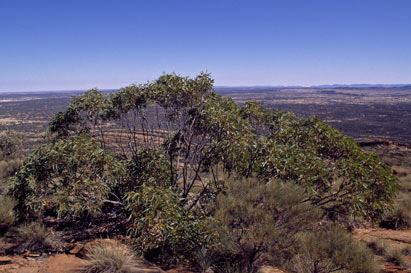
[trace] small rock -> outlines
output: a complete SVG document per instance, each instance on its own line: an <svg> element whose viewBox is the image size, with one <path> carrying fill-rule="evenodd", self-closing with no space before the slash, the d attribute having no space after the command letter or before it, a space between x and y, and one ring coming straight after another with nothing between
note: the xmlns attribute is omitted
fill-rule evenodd
<svg viewBox="0 0 411 273"><path fill-rule="evenodd" d="M75 244L73 248L68 252L73 255L77 255L84 247L84 245L82 244Z"/></svg>

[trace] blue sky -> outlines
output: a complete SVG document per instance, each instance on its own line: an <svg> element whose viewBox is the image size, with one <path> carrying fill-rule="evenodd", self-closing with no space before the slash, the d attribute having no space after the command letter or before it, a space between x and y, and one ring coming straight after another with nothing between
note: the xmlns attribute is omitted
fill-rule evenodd
<svg viewBox="0 0 411 273"><path fill-rule="evenodd" d="M313 0L253 1L141 0L94 1L88 0L47 1L43 0L0 0L0 91L63 90L97 88L117 88L134 83L143 83L156 78L164 72L193 76L202 71L210 72L217 85L300 85L368 83L411 83L411 0Z"/></svg>

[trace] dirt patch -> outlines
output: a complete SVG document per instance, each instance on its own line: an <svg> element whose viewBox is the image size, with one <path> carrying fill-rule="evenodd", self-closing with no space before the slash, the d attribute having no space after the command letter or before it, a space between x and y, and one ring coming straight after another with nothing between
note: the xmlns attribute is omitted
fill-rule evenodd
<svg viewBox="0 0 411 273"><path fill-rule="evenodd" d="M66 273L71 273L78 272L87 262L83 260L72 255L60 254L62 255L50 256L41 256L37 257L23 256L17 256L7 257L10 259L10 263L5 265L0 265L0 272L19 273L53 273L57 272Z"/></svg>

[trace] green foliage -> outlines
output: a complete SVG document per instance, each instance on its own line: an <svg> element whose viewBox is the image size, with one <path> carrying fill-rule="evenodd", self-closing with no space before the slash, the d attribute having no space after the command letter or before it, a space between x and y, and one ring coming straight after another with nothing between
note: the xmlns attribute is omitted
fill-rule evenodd
<svg viewBox="0 0 411 273"><path fill-rule="evenodd" d="M195 215L191 212L187 212L181 205L178 195L170 189L154 187L143 184L138 192L130 192L126 194L126 209L129 214L129 219L130 223L129 234L137 251L145 256L148 260L166 263L172 263L192 258L195 249L208 241L209 237L205 229L206 219Z"/></svg>
<svg viewBox="0 0 411 273"><path fill-rule="evenodd" d="M131 85L120 89L118 92L110 94L110 100L112 101L113 107L110 113L109 117L114 118L119 118L121 114L127 113L133 110L140 110L147 106L147 95L142 86Z"/></svg>
<svg viewBox="0 0 411 273"><path fill-rule="evenodd" d="M56 215L60 217L66 217L96 215L100 213L105 200L108 196L111 187L115 185L122 176L123 167L121 163L101 148L98 141L84 136L79 136L59 141L40 146L33 151L24 162L22 167L10 181L9 193L17 202L17 209L21 216L50 215Z"/></svg>
<svg viewBox="0 0 411 273"><path fill-rule="evenodd" d="M313 273L324 272L322 273L339 272L366 273L379 272L374 260L374 256L370 249L356 241L346 232L341 228L335 225L330 225L318 229L312 232L306 232L299 235L299 243L294 257L289 263L289 270L298 273Z"/></svg>
<svg viewBox="0 0 411 273"><path fill-rule="evenodd" d="M310 199L313 204L322 208L328 216L335 219L340 215L344 216L351 215L374 219L381 217L392 202L392 198L397 190L396 178L392 174L391 170L374 154L363 151L351 138L345 136L340 132L317 118L305 120L298 120L292 114L279 112L272 114L272 121L267 124L270 128L270 133L261 141L260 154L257 158L254 171L261 177L267 179L274 177L286 180L291 180L304 187L310 195Z"/></svg>
<svg viewBox="0 0 411 273"><path fill-rule="evenodd" d="M94 136L99 134L104 147L105 141L105 122L115 122L119 129L118 133L127 136L119 146L130 151L122 153L129 157L137 155L147 147L154 149L164 149L168 157L171 174L170 184L177 189L183 199L182 205L190 203L189 209L196 205L203 195L218 192L218 186L220 168L229 175L235 173L244 177L257 176L267 181L274 178L293 182L303 187L308 194L311 203L323 209L324 213L333 219L353 215L377 220L392 203L392 198L397 190L396 181L389 168L375 155L364 151L351 139L317 118L306 119L296 119L292 113L277 112L273 113L255 102L246 102L242 108L231 99L218 95L212 90L213 82L209 74L203 73L194 78L182 77L175 74L164 74L155 81L142 85L132 85L108 96L94 89L73 99L67 111L56 116L49 126L51 131L63 131L62 135L78 132L85 132Z"/></svg>
<svg viewBox="0 0 411 273"><path fill-rule="evenodd" d="M142 151L135 154L126 164L126 172L127 174L123 182L119 186L119 191L123 193L131 191L135 191L144 183L148 185L163 188L167 188L171 186L173 178L169 158L162 150L144 149Z"/></svg>
<svg viewBox="0 0 411 273"><path fill-rule="evenodd" d="M197 126L199 131L205 131L212 141L207 149L208 155L205 160L207 166L216 166L220 163L224 166L224 170L230 174L236 172L245 176L250 176L252 169L252 165L257 156L256 150L257 146L257 140L250 122L242 117L242 111L231 98L225 98L215 94L211 94L206 100Z"/></svg>
<svg viewBox="0 0 411 273"><path fill-rule="evenodd" d="M127 246L116 241L112 241L108 242L103 241L103 242L98 243L91 248L87 255L88 264L83 268L82 272L85 273L130 273L137 272L135 266L136 261L130 250Z"/></svg>
<svg viewBox="0 0 411 273"><path fill-rule="evenodd" d="M60 136L68 136L72 130L76 133L85 133L101 125L102 121L106 120L112 107L112 101L96 89L91 89L81 95L73 97L66 112L60 112L50 121L49 127L51 132L55 132Z"/></svg>
<svg viewBox="0 0 411 273"><path fill-rule="evenodd" d="M319 211L303 200L306 200L303 189L291 183L284 183L274 180L267 183L254 179L245 180L229 181L224 192L218 196L215 217L225 226L226 232L225 239L223 236L222 249L226 248L224 256L231 256L234 264L242 263L249 273L255 270L255 262L263 256L277 264L282 264L290 255L292 248L295 244L296 234L309 228L319 219ZM227 264L228 257L222 262Z"/></svg>
<svg viewBox="0 0 411 273"><path fill-rule="evenodd" d="M57 113L55 117L53 117L49 123L49 128L52 133L57 133L58 136L63 137L67 137L70 133L70 125L79 122L80 118L77 112L76 112L71 108L70 108L65 112L61 112Z"/></svg>

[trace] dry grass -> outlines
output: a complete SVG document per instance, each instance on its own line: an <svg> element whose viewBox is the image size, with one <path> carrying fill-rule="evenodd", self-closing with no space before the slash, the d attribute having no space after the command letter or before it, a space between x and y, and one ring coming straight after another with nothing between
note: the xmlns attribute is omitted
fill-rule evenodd
<svg viewBox="0 0 411 273"><path fill-rule="evenodd" d="M16 229L17 235L16 240L19 245L18 249L22 251L28 250L32 252L37 252L50 251L54 249L58 245L59 241L52 232L48 230L45 226L41 224L36 222L31 222L33 223L24 224L20 226Z"/></svg>
<svg viewBox="0 0 411 273"><path fill-rule="evenodd" d="M89 263L83 270L84 273L128 273L137 272L135 266L135 258L132 254L130 250L127 246L116 241L103 241L93 246L87 256Z"/></svg>
<svg viewBox="0 0 411 273"><path fill-rule="evenodd" d="M14 211L15 202L13 199L6 197L0 197L0 225L5 226L13 225L16 220L15 214Z"/></svg>
<svg viewBox="0 0 411 273"><path fill-rule="evenodd" d="M368 247L377 255L383 257L387 261L396 265L408 266L405 259L405 256L411 256L411 245L404 246L406 247L396 245L389 242L380 238L376 238L376 239L371 241L367 243Z"/></svg>

